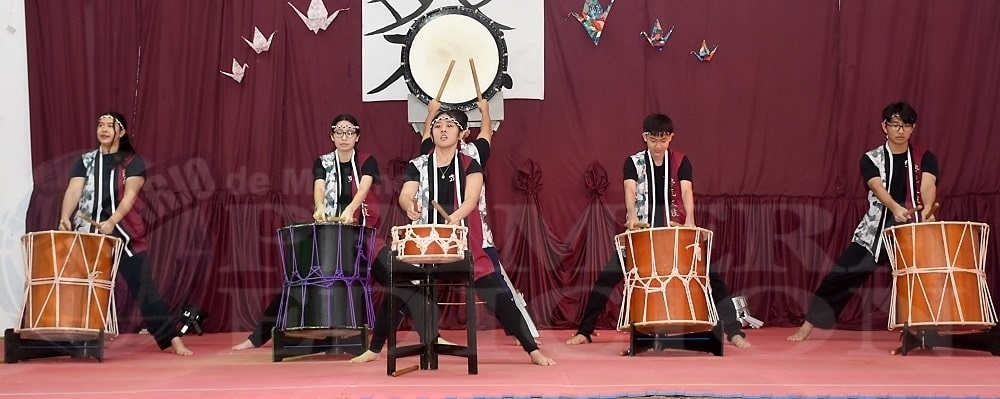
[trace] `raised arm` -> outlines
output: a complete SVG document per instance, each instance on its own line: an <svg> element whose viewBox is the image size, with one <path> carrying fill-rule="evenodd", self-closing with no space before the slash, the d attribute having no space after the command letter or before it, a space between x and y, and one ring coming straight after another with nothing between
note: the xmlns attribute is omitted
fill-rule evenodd
<svg viewBox="0 0 1000 399"><path fill-rule="evenodd" d="M481 114L481 124L480 131L477 137L478 138L484 139L491 144L493 133L492 122L489 111L489 102L485 99L479 99L477 102L477 106Z"/></svg>
<svg viewBox="0 0 1000 399"><path fill-rule="evenodd" d="M421 135L421 141L425 140L431 137L431 133L433 126L433 120L439 111L441 107L441 103L435 99L431 99L428 103L428 111L423 127Z"/></svg>

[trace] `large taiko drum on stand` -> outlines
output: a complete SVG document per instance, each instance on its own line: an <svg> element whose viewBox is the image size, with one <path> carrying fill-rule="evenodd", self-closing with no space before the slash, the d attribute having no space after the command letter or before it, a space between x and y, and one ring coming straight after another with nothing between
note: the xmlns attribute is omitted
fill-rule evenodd
<svg viewBox="0 0 1000 399"><path fill-rule="evenodd" d="M709 331L718 323L718 316L711 294L708 278L713 232L702 228L682 227L661 227L628 231L614 237L625 276L625 290L618 326L618 330L625 330L634 325L637 331L648 334L676 334Z"/></svg>
<svg viewBox="0 0 1000 399"><path fill-rule="evenodd" d="M373 324L374 316L371 294L371 267L376 255L374 251L375 229L364 226L335 223L315 223L287 226L278 230L278 236L283 267L284 281L276 328L283 331L285 335L312 338L330 336L330 330L362 328Z"/></svg>
<svg viewBox="0 0 1000 399"><path fill-rule="evenodd" d="M391 231L392 241L392 248L397 254L397 258L401 261L416 264L442 264L456 262L465 258L465 254L468 249L468 243L467 238L468 228L463 226L439 224L416 224L393 227Z"/></svg>
<svg viewBox="0 0 1000 399"><path fill-rule="evenodd" d="M459 6L448 6L430 12L422 16L413 23L407 33L401 55L404 78L410 92L425 104L436 97L447 74L447 84L439 99L443 109L457 109L464 111L476 109L477 94L471 68L462 66L470 59L474 59L478 81L484 85L481 89L483 98L490 99L503 87L512 88L512 79L507 73L508 61L507 46L501 29L494 21L478 10ZM448 74L449 64L453 59L459 64Z"/></svg>
<svg viewBox="0 0 1000 399"><path fill-rule="evenodd" d="M114 297L114 283L123 245L120 239L108 235L63 231L42 231L27 234L21 237L24 252L26 282L23 308L16 332L25 338L52 341L80 341L93 339L102 334L118 335L117 318Z"/></svg>
<svg viewBox="0 0 1000 399"><path fill-rule="evenodd" d="M891 330L909 327L942 331L958 331L979 330L996 325L997 316L992 303L985 276L985 265L989 228L987 224L970 222L927 222L895 226L883 230L882 237L893 272L892 306L887 327Z"/></svg>

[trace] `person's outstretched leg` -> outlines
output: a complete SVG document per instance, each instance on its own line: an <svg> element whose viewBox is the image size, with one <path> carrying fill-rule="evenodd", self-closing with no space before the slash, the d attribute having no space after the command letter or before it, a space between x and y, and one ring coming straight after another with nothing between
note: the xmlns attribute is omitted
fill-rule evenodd
<svg viewBox="0 0 1000 399"><path fill-rule="evenodd" d="M488 310L495 315L506 331L511 331L518 340L523 348L529 355L533 363L540 365L556 365L555 361L542 353L539 349L531 334L528 326L513 300L506 295L506 291L497 278L487 275L473 282L475 291L484 302Z"/></svg>
<svg viewBox="0 0 1000 399"><path fill-rule="evenodd" d="M732 296L727 287L724 280L718 271L712 270L709 274L709 283L711 287L713 297L720 321L723 322L724 331L728 341L733 345L739 348L746 348L751 346L742 328L742 322L738 320L735 305L732 300Z"/></svg>
<svg viewBox="0 0 1000 399"><path fill-rule="evenodd" d="M600 315L605 309L613 290L624 278L620 260L616 254L609 261L598 277L593 288L590 292L580 325L575 335L569 339L566 343L572 345L582 344L592 342L591 336L594 332L597 320Z"/></svg>
<svg viewBox="0 0 1000 399"><path fill-rule="evenodd" d="M390 309L387 295L383 295L383 304L376 307L376 312L371 331L372 335L370 343L366 351L350 360L353 363L365 363L379 359L381 350L384 346L390 332ZM423 311L423 297L419 288L403 286L394 287L394 295L404 303L400 310L403 314L410 313L415 326L422 326L424 318ZM389 266L391 252L385 247L378 255L372 267L372 276L383 287L388 287L391 281ZM395 260L393 265L397 270L401 269L410 272L421 270L416 266ZM423 332L421 328L414 328L423 340ZM388 294L388 290L384 288L386 294Z"/></svg>
<svg viewBox="0 0 1000 399"><path fill-rule="evenodd" d="M120 276L124 278L131 294L138 303L145 324L161 350L169 348L177 355L188 356L194 354L184 344L177 329L175 321L160 294L152 277L147 252L142 252L130 257L124 254L121 258L118 270Z"/></svg>
<svg viewBox="0 0 1000 399"><path fill-rule="evenodd" d="M875 259L863 246L852 242L844 251L836 262L833 268L822 281L812 299L803 323L787 340L792 341L801 341L806 340L815 327L826 329L832 328L840 314L855 291L874 271L877 265Z"/></svg>
<svg viewBox="0 0 1000 399"><path fill-rule="evenodd" d="M241 350L261 347L272 338L273 329L277 324L277 320L281 299L281 294L275 296L265 309L256 327L251 333L246 340L232 347L233 350Z"/></svg>

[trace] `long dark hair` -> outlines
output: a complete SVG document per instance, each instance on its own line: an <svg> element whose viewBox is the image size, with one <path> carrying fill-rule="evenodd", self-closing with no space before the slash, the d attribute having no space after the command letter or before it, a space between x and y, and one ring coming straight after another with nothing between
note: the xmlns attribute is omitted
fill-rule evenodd
<svg viewBox="0 0 1000 399"><path fill-rule="evenodd" d="M107 116L111 116L115 121L113 129L116 133L120 133L124 132L119 141L119 151L136 154L136 151L131 142L130 137L127 132L127 122L124 116L120 113L116 111L109 111L99 115L98 119Z"/></svg>

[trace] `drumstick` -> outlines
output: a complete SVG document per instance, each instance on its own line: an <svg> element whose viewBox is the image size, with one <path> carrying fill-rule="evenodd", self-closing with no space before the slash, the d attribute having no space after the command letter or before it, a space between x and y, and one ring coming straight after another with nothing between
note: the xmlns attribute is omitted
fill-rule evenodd
<svg viewBox="0 0 1000 399"><path fill-rule="evenodd" d="M639 222L633 225L632 230L641 229L645 229L650 227L651 226L647 223Z"/></svg>
<svg viewBox="0 0 1000 399"><path fill-rule="evenodd" d="M96 229L100 229L100 224L95 221L86 215L81 213L78 213L78 217L85 222L91 225Z"/></svg>
<svg viewBox="0 0 1000 399"><path fill-rule="evenodd" d="M407 373L418 370L419 369L419 365L412 365L393 372L391 375L394 377L400 376Z"/></svg>
<svg viewBox="0 0 1000 399"><path fill-rule="evenodd" d="M439 213L445 220L447 220L449 216L448 214L441 205L436 202L438 201L432 200L431 203Z"/></svg>
<svg viewBox="0 0 1000 399"><path fill-rule="evenodd" d="M478 101L483 99L481 90L479 84L476 69L473 58L469 58L469 63L471 68L472 76L476 91Z"/></svg>
<svg viewBox="0 0 1000 399"><path fill-rule="evenodd" d="M906 212L904 215L908 218L918 211L922 210L922 205L919 205L915 207L906 211Z"/></svg>
<svg viewBox="0 0 1000 399"><path fill-rule="evenodd" d="M455 64L455 60L451 60L451 61L448 67L445 75L441 84L435 100L440 101L441 96L442 96L448 81L453 68Z"/></svg>
<svg viewBox="0 0 1000 399"><path fill-rule="evenodd" d="M330 216L332 217L328 217L327 220L328 222L339 223L343 223L346 219L342 217L336 216Z"/></svg>
<svg viewBox="0 0 1000 399"><path fill-rule="evenodd" d="M931 206L930 210L927 215L924 219L930 219L939 208L940 207L940 203L936 202Z"/></svg>

